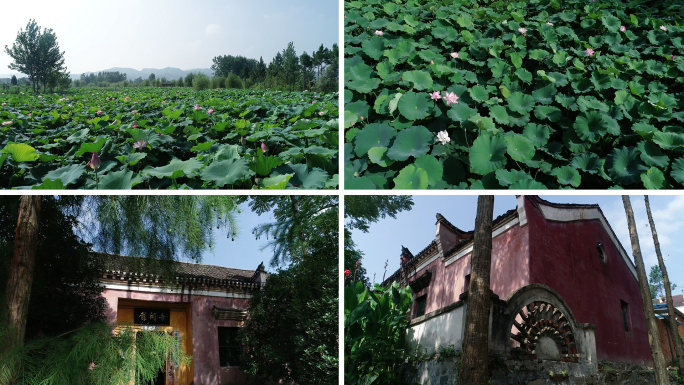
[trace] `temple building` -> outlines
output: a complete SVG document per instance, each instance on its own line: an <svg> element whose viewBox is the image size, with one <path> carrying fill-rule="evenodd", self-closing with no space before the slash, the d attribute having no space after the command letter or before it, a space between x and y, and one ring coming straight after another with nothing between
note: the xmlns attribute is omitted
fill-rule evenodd
<svg viewBox="0 0 684 385"><path fill-rule="evenodd" d="M490 351L506 356L548 362L552 370L575 375L589 375L597 371L599 360L645 365L652 364L642 300L634 265L598 205L568 204L551 203L536 196L517 196L517 207L493 220L493 244L491 262L491 280ZM407 335L409 349L425 349L430 353L451 345L460 351L463 337L473 245L473 232L459 229L437 213L435 238L422 250L415 254L402 246L401 267L383 283L397 281L412 288L414 300Z"/></svg>
<svg viewBox="0 0 684 385"><path fill-rule="evenodd" d="M167 361L166 370L159 373L154 385L247 384L250 380L241 368L242 349L236 334L247 318L250 298L266 281L268 276L262 263L254 270L244 270L192 263L174 262L145 261L141 258L110 255L102 255L107 262L100 280L104 288L103 295L106 301L105 315L108 322L114 325L128 324L139 330L152 330L171 334L180 340L186 354L193 356L189 366L181 365L175 366L171 360Z"/></svg>

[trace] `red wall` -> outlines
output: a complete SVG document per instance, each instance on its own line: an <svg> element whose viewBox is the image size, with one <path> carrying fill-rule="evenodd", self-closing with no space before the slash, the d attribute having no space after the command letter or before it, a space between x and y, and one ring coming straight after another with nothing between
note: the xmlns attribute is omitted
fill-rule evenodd
<svg viewBox="0 0 684 385"><path fill-rule="evenodd" d="M526 197L525 202L530 238L530 282L545 284L559 293L569 306L577 321L596 325L596 344L598 358L602 360L629 362L640 364L651 364L651 359L645 317L638 283L599 220L564 222L547 221ZM630 331L625 333L620 300L628 302ZM607 263L601 262L596 247L596 242L603 242Z"/></svg>

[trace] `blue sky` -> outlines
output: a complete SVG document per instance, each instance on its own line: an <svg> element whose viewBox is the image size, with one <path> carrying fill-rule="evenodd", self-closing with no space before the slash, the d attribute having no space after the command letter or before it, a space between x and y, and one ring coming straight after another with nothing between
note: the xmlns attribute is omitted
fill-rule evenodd
<svg viewBox="0 0 684 385"><path fill-rule="evenodd" d="M384 264L388 259L387 277L398 269L401 246L405 246L415 254L422 250L434 239L435 233L436 213L440 213L458 228L467 231L474 229L477 201L477 196L433 196L415 195L413 210L398 214L396 219L386 218L372 225L368 233L363 233L357 230L353 231L352 237L358 248L365 253L362 262L372 283L375 274L375 282L381 282L384 272ZM679 254L684 248L684 239L681 235L684 230L684 196L658 195L649 197L651 208L670 280L678 285L673 293L681 293L684 286L684 259ZM565 195L540 196L549 201L559 203L576 203L591 204L598 203L623 246L631 258L631 247L623 203L620 195L609 195L593 196L573 194ZM642 253L648 274L651 266L657 264L656 255L645 209L643 195L630 196L635 215ZM495 199L494 218L517 206L516 198L512 195L496 195Z"/></svg>
<svg viewBox="0 0 684 385"><path fill-rule="evenodd" d="M292 40L298 55L305 51L310 53L322 44L329 48L339 40L339 4L337 0L253 0L197 0L192 2L177 0L119 0L115 1L89 0L65 0L59 1L25 0L2 3L3 20L0 24L0 74L13 73L6 67L13 61L4 51L4 45L12 46L18 31L26 26L30 18L35 20L39 26L53 29L57 36L60 47L65 53L66 65L72 74L118 67L129 67L133 69L175 67L185 70L211 67L213 57L220 55L240 55L257 59L262 56L267 63Z"/></svg>

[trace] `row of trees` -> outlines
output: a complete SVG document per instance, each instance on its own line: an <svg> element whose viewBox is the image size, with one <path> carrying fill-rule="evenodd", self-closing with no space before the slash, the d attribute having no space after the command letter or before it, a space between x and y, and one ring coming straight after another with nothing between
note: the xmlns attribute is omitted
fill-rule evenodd
<svg viewBox="0 0 684 385"><path fill-rule="evenodd" d="M332 92L338 89L339 72L338 68L339 62L339 49L337 44L333 44L332 48L325 47L321 44L317 51L309 54L305 51L299 57L292 41L282 52L278 52L271 62L267 66L262 57L258 60L237 56L228 55L214 57L212 68L215 72L216 77L228 77L232 74L236 75L244 84L245 88L253 87L275 89L284 89L288 90Z"/></svg>
<svg viewBox="0 0 684 385"><path fill-rule="evenodd" d="M109 384L120 383L149 381L165 363L158 358L179 351L172 339L151 332L134 339L130 331L112 335L110 326L104 324L104 304L98 279L101 262L90 250L146 256L151 259L174 260L183 257L199 261L203 252L213 245L213 229L218 226L232 236L237 232L236 219L240 202L247 202L258 215L272 210L276 221L259 226L253 231L259 236L267 236L274 251L272 265L280 267L252 301L251 315L241 337L249 357L248 371L257 377L290 380L303 384L337 384L338 291L337 250L337 196L273 196L269 197L203 196L33 196L0 198L0 255L12 258L0 258L0 283L0 313L0 383L7 384ZM86 244L82 239L92 239L93 245Z"/></svg>
<svg viewBox="0 0 684 385"><path fill-rule="evenodd" d="M25 30L21 29L12 48L5 46L5 52L15 61L9 65L10 69L26 74L33 86L35 93L42 83L44 93L47 88L68 88L71 83L70 75L64 65L64 51L60 52L56 36L52 29L41 29L34 20L30 20Z"/></svg>

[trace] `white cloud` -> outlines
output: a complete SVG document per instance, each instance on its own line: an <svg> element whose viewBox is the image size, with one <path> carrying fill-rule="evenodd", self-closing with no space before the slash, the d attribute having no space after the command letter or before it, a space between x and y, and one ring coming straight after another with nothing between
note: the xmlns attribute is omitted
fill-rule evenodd
<svg viewBox="0 0 684 385"><path fill-rule="evenodd" d="M206 26L205 31L205 35L208 36L216 36L220 34L221 30L221 25L217 24L210 24Z"/></svg>

